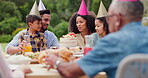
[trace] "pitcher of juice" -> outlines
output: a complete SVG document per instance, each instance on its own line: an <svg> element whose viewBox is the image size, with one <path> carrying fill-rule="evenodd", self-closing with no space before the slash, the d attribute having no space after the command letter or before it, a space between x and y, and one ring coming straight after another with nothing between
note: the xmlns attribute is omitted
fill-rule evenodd
<svg viewBox="0 0 148 78"><path fill-rule="evenodd" d="M24 40L28 43L22 47L26 48L24 49L24 53L27 52L32 52L32 47L30 41L30 36L28 35L24 35Z"/></svg>

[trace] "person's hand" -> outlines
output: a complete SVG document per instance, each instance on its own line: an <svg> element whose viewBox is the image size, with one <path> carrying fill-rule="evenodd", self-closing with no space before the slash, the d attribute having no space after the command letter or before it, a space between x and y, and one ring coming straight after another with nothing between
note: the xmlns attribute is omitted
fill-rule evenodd
<svg viewBox="0 0 148 78"><path fill-rule="evenodd" d="M22 46L27 46L27 43L24 39L18 46L17 48L18 52L22 51L22 52L26 49Z"/></svg>
<svg viewBox="0 0 148 78"><path fill-rule="evenodd" d="M22 65L17 69L23 71L24 73L25 74L33 72L32 71L29 66L25 65Z"/></svg>
<svg viewBox="0 0 148 78"><path fill-rule="evenodd" d="M51 53L47 55L45 59L46 65L50 65L50 67L48 67L48 71L50 68L53 68L53 66L59 58L60 57L58 57L55 55Z"/></svg>
<svg viewBox="0 0 148 78"><path fill-rule="evenodd" d="M59 56L59 53L57 49L48 49L44 51L48 54L50 54L51 53L57 56Z"/></svg>

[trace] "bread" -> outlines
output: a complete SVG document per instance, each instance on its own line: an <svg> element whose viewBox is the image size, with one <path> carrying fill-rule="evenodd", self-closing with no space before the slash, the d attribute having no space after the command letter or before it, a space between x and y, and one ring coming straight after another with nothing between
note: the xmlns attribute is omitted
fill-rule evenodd
<svg viewBox="0 0 148 78"><path fill-rule="evenodd" d="M60 48L55 50L53 49L49 49L45 51L47 52L43 51L41 52L38 58L38 62L41 64L44 64L45 62L46 61L42 59L46 59L45 58L49 52L50 53L51 53L56 55L64 60L64 61L68 62L73 59L72 58L73 53L71 52L66 48Z"/></svg>
<svg viewBox="0 0 148 78"><path fill-rule="evenodd" d="M73 54L74 53L70 52L67 48L61 48L58 50L59 56L60 57L66 61L67 62L68 62L73 58L71 58Z"/></svg>
<svg viewBox="0 0 148 78"><path fill-rule="evenodd" d="M45 64L45 60L42 59L46 59L45 58L47 55L48 54L44 51L42 51L38 57L38 62L41 64Z"/></svg>

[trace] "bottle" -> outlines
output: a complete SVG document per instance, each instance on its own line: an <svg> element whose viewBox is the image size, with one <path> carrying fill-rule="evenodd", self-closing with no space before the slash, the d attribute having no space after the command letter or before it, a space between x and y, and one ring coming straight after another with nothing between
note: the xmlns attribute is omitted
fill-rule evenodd
<svg viewBox="0 0 148 78"><path fill-rule="evenodd" d="M24 53L27 52L32 52L32 47L30 41L30 36L28 35L24 35L24 39L27 43L26 47L25 44L23 47L25 48Z"/></svg>
<svg viewBox="0 0 148 78"><path fill-rule="evenodd" d="M84 55L85 55L90 51L92 50L93 44L93 37L89 35L87 35L85 36L85 40L86 44L85 42Z"/></svg>

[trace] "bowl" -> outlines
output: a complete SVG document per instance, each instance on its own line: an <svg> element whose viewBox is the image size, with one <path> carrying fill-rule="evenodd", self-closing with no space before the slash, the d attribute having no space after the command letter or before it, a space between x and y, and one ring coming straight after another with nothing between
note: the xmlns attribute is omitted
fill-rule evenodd
<svg viewBox="0 0 148 78"><path fill-rule="evenodd" d="M22 55L17 55L19 56L10 56L7 60L8 63L11 64L17 64L18 65L23 64L27 65L31 63L32 59L28 57L26 57Z"/></svg>
<svg viewBox="0 0 148 78"><path fill-rule="evenodd" d="M31 63L31 60L7 60L9 64L20 64L18 65L23 64L27 65Z"/></svg>

